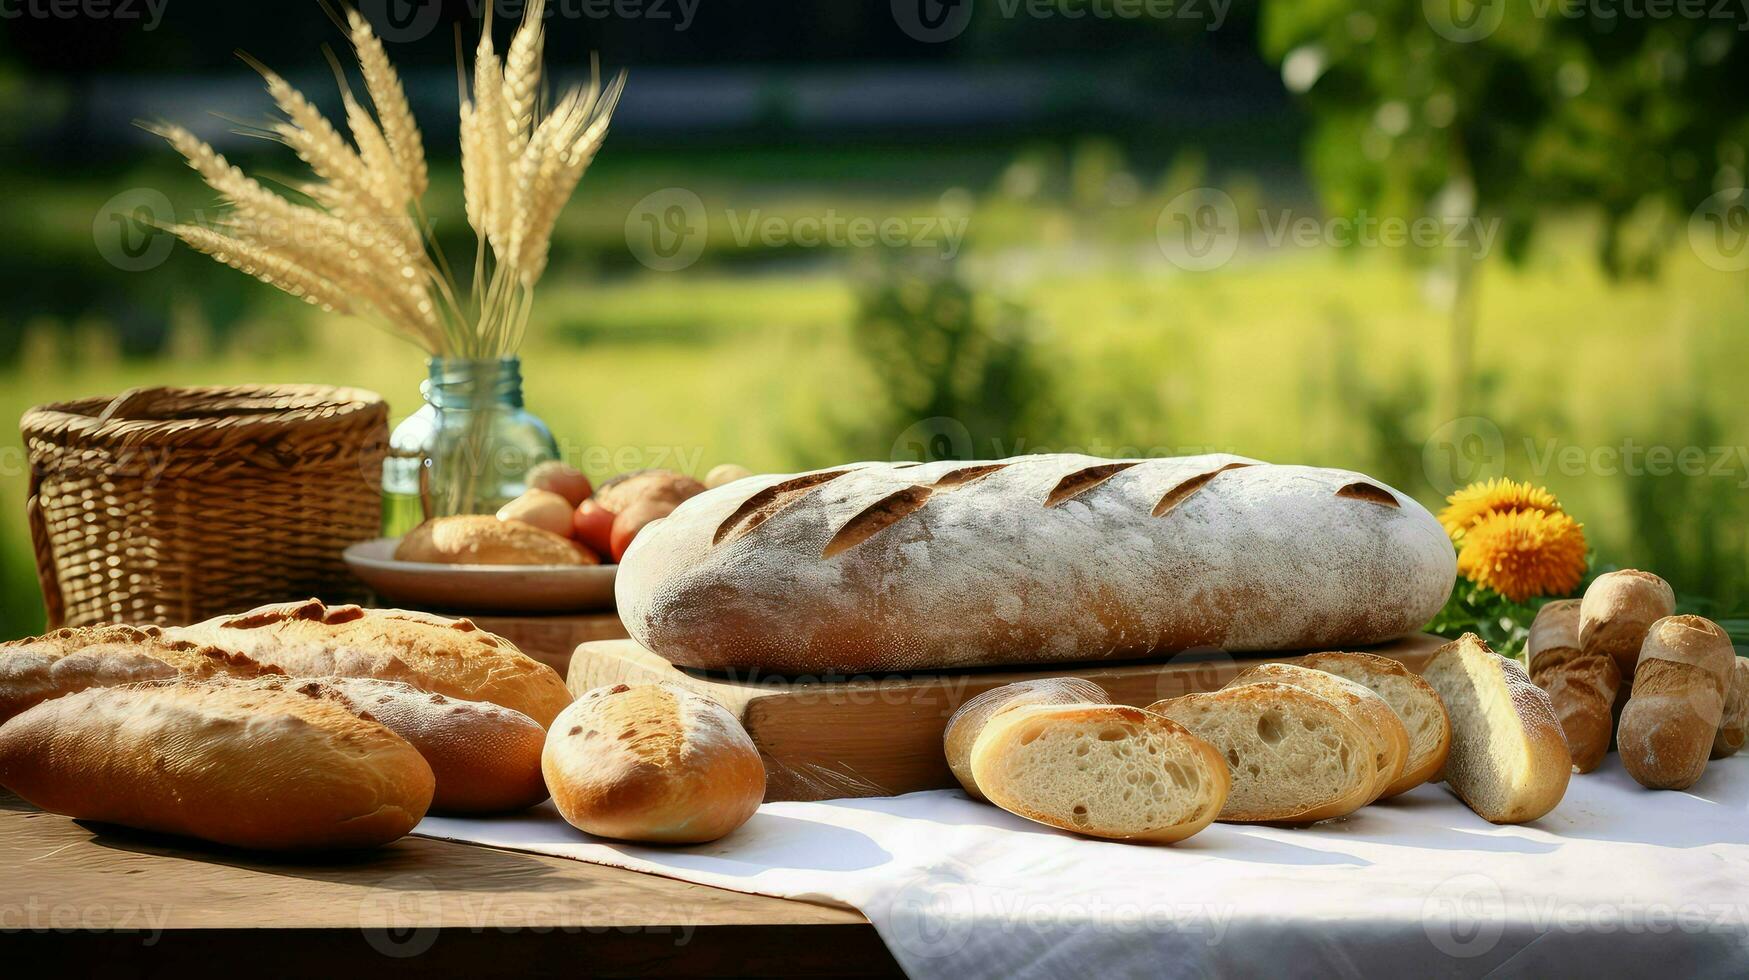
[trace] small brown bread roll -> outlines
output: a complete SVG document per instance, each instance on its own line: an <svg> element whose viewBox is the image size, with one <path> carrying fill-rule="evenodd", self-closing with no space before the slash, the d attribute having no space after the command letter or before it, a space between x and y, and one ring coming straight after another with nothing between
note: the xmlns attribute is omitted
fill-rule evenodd
<svg viewBox="0 0 1749 980"><path fill-rule="evenodd" d="M1225 803L1231 784L1226 762L1210 744L1189 733L1181 724L1135 707L1092 704L1032 704L1010 705L997 713L981 730L971 756L976 783L986 789L991 803L1026 819L1084 835L1109 839L1170 843L1188 838L1211 824Z"/></svg>
<svg viewBox="0 0 1749 980"><path fill-rule="evenodd" d="M601 506L615 514L622 513L639 503L647 501L666 503L672 507L704 491L705 485L694 479L671 470L661 469L648 469L620 475L609 480L596 490L594 498Z"/></svg>
<svg viewBox="0 0 1749 980"><path fill-rule="evenodd" d="M1400 661L1367 653L1351 652L1326 652L1306 656L1297 661L1301 666L1334 674L1365 686L1384 699L1405 725L1410 740L1408 757L1401 777L1387 788L1383 798L1395 796L1435 778L1444 766L1450 749L1451 725L1444 704L1429 684Z"/></svg>
<svg viewBox="0 0 1749 980"><path fill-rule="evenodd" d="M1596 769L1608 752L1613 731L1613 709L1622 680L1614 657L1600 651L1584 652L1579 640L1582 600L1560 600L1543 605L1530 629L1527 648L1531 680L1548 693L1567 742L1575 772L1588 773Z"/></svg>
<svg viewBox="0 0 1749 980"><path fill-rule="evenodd" d="M1749 660L1738 656L1733 663L1732 679L1727 693L1719 730L1716 736L1711 755L1711 759L1720 759L1734 755L1741 749L1749 732Z"/></svg>
<svg viewBox="0 0 1749 980"><path fill-rule="evenodd" d="M493 565L551 565L572 566L595 563L589 554L578 548L567 538L519 520L503 520L491 515L463 515L428 520L404 535L393 554L396 560L427 563Z"/></svg>
<svg viewBox="0 0 1749 980"><path fill-rule="evenodd" d="M1645 571L1625 569L1599 575L1587 589L1581 602L1578 632L1580 649L1587 654L1611 656L1615 660L1623 684L1631 686L1634 681L1635 667L1649 628L1656 621L1673 613L1675 606L1674 591L1661 577Z"/></svg>
<svg viewBox="0 0 1749 980"><path fill-rule="evenodd" d="M343 677L300 679L277 677L244 682L250 686L295 692L314 698L334 701L357 715L378 722L408 742L430 764L436 781L432 811L458 813L493 813L527 809L548 797L541 771L541 758L546 732L525 714L491 703L453 699L397 682Z"/></svg>
<svg viewBox="0 0 1749 980"><path fill-rule="evenodd" d="M550 729L541 761L546 783L562 816L576 828L597 836L632 841L680 844L713 841L733 831L753 816L765 793L765 771L756 747L737 719L715 701L673 685L617 685L591 689L559 715Z"/></svg>
<svg viewBox="0 0 1749 980"><path fill-rule="evenodd" d="M245 678L280 672L236 653L166 637L160 628L107 625L55 630L47 635L0 644L0 723L43 701L93 687L106 687L151 680L185 679L196 680L224 677Z"/></svg>
<svg viewBox="0 0 1749 980"><path fill-rule="evenodd" d="M268 850L319 850L378 846L404 836L418 823L431 803L435 782L430 766L407 742L378 723L361 718L335 703L292 692L225 684L154 682L129 686L90 689L39 704L0 727L0 784L42 809L72 817L191 837L238 847Z"/></svg>
<svg viewBox="0 0 1749 980"><path fill-rule="evenodd" d="M972 748L979 734L994 715L1018 705L1103 704L1110 702L1109 694L1096 683L1073 677L1060 677L1024 681L993 688L973 697L960 706L949 719L944 734L944 749L949 767L971 799L982 801L986 798L976 785L970 763Z"/></svg>
<svg viewBox="0 0 1749 980"><path fill-rule="evenodd" d="M1293 664L1279 663L1264 663L1245 669L1227 684L1229 688L1268 682L1300 688L1325 698L1344 710L1366 733L1371 744L1376 772L1371 802L1383 796L1402 776L1405 770L1409 746L1408 732L1402 721L1382 698L1364 686L1327 672Z"/></svg>
<svg viewBox="0 0 1749 980"><path fill-rule="evenodd" d="M1718 625L1702 617L1686 615L1664 617L1653 624L1641 649L1633 692L1622 714L1617 746L1624 766L1635 780L1651 789L1684 789L1694 784L1704 771L1719 730L1735 655L1729 638Z"/></svg>
<svg viewBox="0 0 1749 980"><path fill-rule="evenodd" d="M523 654L512 642L482 630L468 619L451 619L414 611L364 609L354 605L329 606L316 599L264 606L250 611L164 631L167 636L236 651L294 677L370 677L407 683L420 689L460 699L491 702L523 713L544 726L572 699L562 678L550 667Z"/></svg>

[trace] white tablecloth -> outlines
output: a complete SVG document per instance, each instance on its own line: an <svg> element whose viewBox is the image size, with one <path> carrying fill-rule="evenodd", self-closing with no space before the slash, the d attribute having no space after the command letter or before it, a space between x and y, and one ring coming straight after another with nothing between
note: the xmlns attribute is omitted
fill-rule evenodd
<svg viewBox="0 0 1749 980"><path fill-rule="evenodd" d="M1749 976L1749 756L1713 763L1700 783L1688 792L1650 792L1631 782L1612 755L1600 772L1574 778L1561 806L1533 826L1497 827L1482 821L1440 786L1425 786L1348 818L1303 829L1218 824L1177 846L1135 846L1082 839L1028 822L949 790L886 798L764 805L746 826L714 844L672 850L606 843L569 828L548 805L518 816L488 819L427 818L415 833L619 866L740 891L847 905L868 917L909 976L975 980L982 977L1283 975L1582 976L1651 971L1670 976Z"/></svg>

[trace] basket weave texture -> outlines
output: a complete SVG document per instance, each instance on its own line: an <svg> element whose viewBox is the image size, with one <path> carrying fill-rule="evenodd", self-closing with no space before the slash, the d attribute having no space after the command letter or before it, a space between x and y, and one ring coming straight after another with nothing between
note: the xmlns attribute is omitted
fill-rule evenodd
<svg viewBox="0 0 1749 980"><path fill-rule="evenodd" d="M182 624L267 603L320 596L331 601L361 599L364 592L341 560L344 547L378 535L381 522L381 471L388 438L387 405L379 395L358 389L290 385L272 386L141 388L116 396L45 405L28 411L20 422L31 466L29 516L35 555L51 628L104 622Z"/></svg>

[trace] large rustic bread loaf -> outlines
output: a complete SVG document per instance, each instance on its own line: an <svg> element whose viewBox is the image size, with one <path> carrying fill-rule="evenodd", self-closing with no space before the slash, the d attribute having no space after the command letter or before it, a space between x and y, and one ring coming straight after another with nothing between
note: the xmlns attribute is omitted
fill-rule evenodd
<svg viewBox="0 0 1749 980"><path fill-rule="evenodd" d="M1631 698L1622 712L1618 734L1618 750L1625 769L1637 782L1652 789L1687 789L1703 775L1720 728L1736 655L1728 636L1719 625L1696 615L1666 616L1651 625L1640 653Z"/></svg>
<svg viewBox="0 0 1749 980"><path fill-rule="evenodd" d="M1131 658L1199 646L1251 651L1372 644L1406 634L1427 622L1445 603L1456 575L1453 549L1437 521L1413 500L1355 472L1264 464L1231 455L1114 461L1079 455L1038 455L993 462L863 463L805 474L748 478L695 496L641 533L623 559L615 587L620 613L633 638L663 657L689 667L817 673Z"/></svg>
<svg viewBox="0 0 1749 980"><path fill-rule="evenodd" d="M1300 688L1325 698L1340 707L1366 734L1373 748L1375 770L1375 783L1369 802L1382 797L1403 776L1408 758L1409 740L1406 726L1384 699L1365 686L1328 672L1296 664L1266 663L1247 668L1225 686L1240 687L1252 684L1270 682Z"/></svg>
<svg viewBox="0 0 1749 980"><path fill-rule="evenodd" d="M1622 681L1617 662L1611 654L1598 647L1587 653L1580 642L1581 600L1563 600L1547 603L1538 613L1530 629L1527 647L1531 680L1548 693L1567 742L1575 771L1589 774L1603 761L1610 747L1614 721L1613 710Z"/></svg>
<svg viewBox="0 0 1749 980"><path fill-rule="evenodd" d="M1179 723L1196 736L1210 743L1229 765L1231 787L1217 820L1234 822L1310 823L1350 814L1373 799L1379 781L1371 738L1340 706L1310 691L1273 682L1261 682L1212 692L1190 694L1156 703L1147 709Z"/></svg>
<svg viewBox="0 0 1749 980"><path fill-rule="evenodd" d="M960 706L949 719L944 732L944 750L949 767L968 795L975 800L985 799L974 778L970 763L972 748L987 723L998 713L1020 705L1106 704L1111 698L1098 684L1077 677L1060 677L1028 680L993 688L973 697Z"/></svg>
<svg viewBox="0 0 1749 980"><path fill-rule="evenodd" d="M676 686L615 684L588 691L562 713L550 728L541 763L546 782L561 816L586 833L615 839L676 844L713 841L733 831L753 816L765 793L765 772L759 753L741 723L716 701Z"/></svg>
<svg viewBox="0 0 1749 980"><path fill-rule="evenodd" d="M1452 744L1443 776L1449 788L1475 812L1493 823L1524 823L1545 815L1562 800L1573 768L1562 730L1547 693L1532 683L1517 663L1498 655L1472 633L1441 647L1421 675L1436 689L1446 706L1452 726Z"/></svg>
<svg viewBox="0 0 1749 980"><path fill-rule="evenodd" d="M1028 704L1007 707L991 717L976 739L970 760L974 782L992 803L1028 820L1094 837L1166 843L1182 840L1204 829L1219 813L1231 788L1227 764L1210 744L1191 734L1181 724L1140 708L1093 704Z"/></svg>
<svg viewBox="0 0 1749 980"><path fill-rule="evenodd" d="M1429 684L1399 661L1366 653L1352 652L1324 652L1303 657L1298 661L1301 666L1334 674L1367 687L1386 701L1405 726L1410 740L1409 751L1402 775L1386 789L1385 798L1396 796L1433 778L1442 770L1449 752L1451 736L1450 722L1442 700Z"/></svg>
<svg viewBox="0 0 1749 980"><path fill-rule="evenodd" d="M480 629L470 621L401 610L365 609L351 605L329 606L313 600L264 606L248 612L164 631L168 637L236 652L295 677L351 676L400 681L424 690L466 700L491 702L523 713L544 726L571 700L562 678L553 669L523 654L509 641Z"/></svg>
<svg viewBox="0 0 1749 980"><path fill-rule="evenodd" d="M432 799L434 780L430 767L413 747L383 726L330 701L291 691L252 688L234 684L150 682L87 690L43 702L0 726L0 783L37 807L71 817L193 837L243 848L305 850L378 846L405 835L420 821Z"/></svg>
<svg viewBox="0 0 1749 980"><path fill-rule="evenodd" d="M158 628L111 625L60 629L40 637L0 643L0 723L43 701L94 687L106 687L145 681L181 678L196 680L222 677L243 678L280 673L233 652L169 638Z"/></svg>
<svg viewBox="0 0 1749 980"><path fill-rule="evenodd" d="M1731 683L1728 690L1720 724L1710 757L1715 760L1729 757L1741 750L1749 733L1749 659L1738 657L1734 659Z"/></svg>

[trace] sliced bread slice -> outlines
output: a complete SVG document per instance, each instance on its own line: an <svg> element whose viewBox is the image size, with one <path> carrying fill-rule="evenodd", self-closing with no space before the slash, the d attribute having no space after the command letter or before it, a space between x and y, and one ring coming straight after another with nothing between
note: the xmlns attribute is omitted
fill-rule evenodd
<svg viewBox="0 0 1749 980"><path fill-rule="evenodd" d="M1423 678L1435 688L1445 705L1452 725L1452 742L1443 778L1454 793L1479 815L1494 823L1520 823L1534 820L1553 810L1565 793L1571 770L1571 757L1548 693L1535 685L1517 663L1499 656L1474 634L1468 634L1440 648L1423 672Z"/></svg>
<svg viewBox="0 0 1749 980"><path fill-rule="evenodd" d="M1159 701L1148 709L1181 723L1224 755L1233 785L1217 820L1237 822L1309 823L1345 815L1367 804L1378 781L1373 746L1367 734L1338 705L1307 690L1273 682L1263 682Z"/></svg>
<svg viewBox="0 0 1749 980"><path fill-rule="evenodd" d="M1385 792L1384 799L1398 795L1435 777L1445 764L1451 743L1451 725L1444 704L1435 690L1423 679L1397 660L1359 652L1327 652L1309 655L1298 661L1302 666L1336 675L1365 686L1384 699L1403 722L1409 737L1409 750L1403 773Z"/></svg>
<svg viewBox="0 0 1749 980"><path fill-rule="evenodd" d="M969 759L976 783L992 803L1029 820L1094 837L1171 843L1195 834L1215 819L1226 799L1230 783L1226 765L1212 746L1190 734L1180 725L1148 711L1123 705L1021 705L996 713L978 736Z"/></svg>
<svg viewBox="0 0 1749 980"><path fill-rule="evenodd" d="M1234 687L1264 682L1275 682L1302 689L1326 698L1341 707L1366 733L1373 747L1376 775L1371 801L1383 797L1403 774L1409 750L1409 738L1405 725L1384 699L1366 687L1334 674L1294 664L1271 662L1247 668L1225 686Z"/></svg>
<svg viewBox="0 0 1749 980"><path fill-rule="evenodd" d="M990 718L1008 708L1023 705L1047 705L1080 703L1103 704L1110 701L1110 697L1098 684L1079 678L1066 676L1030 680L999 686L978 694L961 705L949 719L944 734L944 750L949 767L971 799L982 801L985 797L976 784L971 771L970 758L973 745Z"/></svg>

